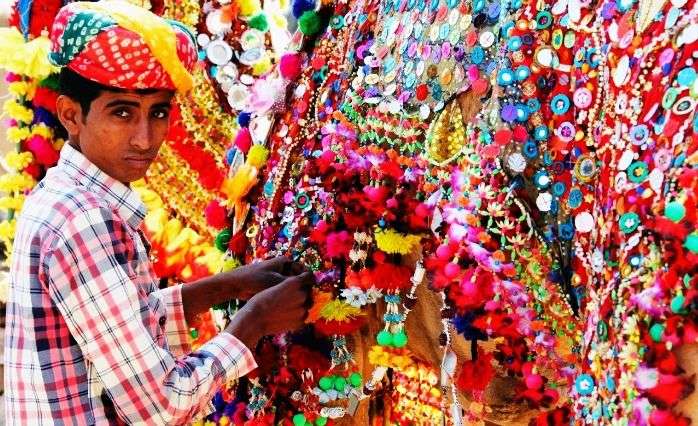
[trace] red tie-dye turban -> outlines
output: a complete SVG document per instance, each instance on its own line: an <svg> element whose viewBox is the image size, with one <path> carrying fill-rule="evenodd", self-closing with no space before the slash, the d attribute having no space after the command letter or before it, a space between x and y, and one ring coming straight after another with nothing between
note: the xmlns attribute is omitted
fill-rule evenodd
<svg viewBox="0 0 698 426"><path fill-rule="evenodd" d="M192 70L197 60L197 50L194 36L182 23L162 18L144 9L123 1L106 0L97 2L76 2L68 4L59 11L51 31L52 50L49 58L56 66L65 66L83 77L107 86L125 89L166 89L186 92L192 88Z"/></svg>

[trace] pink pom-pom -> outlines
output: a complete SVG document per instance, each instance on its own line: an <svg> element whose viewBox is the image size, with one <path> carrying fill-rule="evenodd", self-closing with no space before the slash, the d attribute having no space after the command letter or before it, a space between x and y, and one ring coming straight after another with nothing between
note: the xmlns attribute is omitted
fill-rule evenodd
<svg viewBox="0 0 698 426"><path fill-rule="evenodd" d="M438 258L443 260L447 260L452 257L454 253L449 245L441 245L436 249L436 254Z"/></svg>
<svg viewBox="0 0 698 426"><path fill-rule="evenodd" d="M534 390L536 390L540 389L543 385L543 379L540 375L536 374L533 374L526 377L525 381L527 388Z"/></svg>
<svg viewBox="0 0 698 426"><path fill-rule="evenodd" d="M242 151L243 153L247 154L252 144L252 138L250 132L248 128L240 128L236 136L235 143L236 147Z"/></svg>
<svg viewBox="0 0 698 426"><path fill-rule="evenodd" d="M45 167L51 167L58 163L59 153L53 147L50 142L41 136L36 135L25 141L25 148L33 154L39 164Z"/></svg>
<svg viewBox="0 0 698 426"><path fill-rule="evenodd" d="M228 225L227 213L225 208L221 206L216 199L208 204L204 211L207 223L212 227L216 229L221 229L227 227Z"/></svg>
<svg viewBox="0 0 698 426"><path fill-rule="evenodd" d="M286 53L281 57L279 65L279 69L282 77L288 80L294 80L300 76L302 69L302 58L300 54L296 53Z"/></svg>
<svg viewBox="0 0 698 426"><path fill-rule="evenodd" d="M459 274L461 270L458 264L454 263L451 262L446 265L444 269L444 273L447 278L454 278Z"/></svg>

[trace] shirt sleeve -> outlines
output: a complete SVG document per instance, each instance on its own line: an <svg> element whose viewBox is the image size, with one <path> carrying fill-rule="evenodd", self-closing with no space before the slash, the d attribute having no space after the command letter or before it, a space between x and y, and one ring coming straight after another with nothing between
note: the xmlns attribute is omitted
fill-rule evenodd
<svg viewBox="0 0 698 426"><path fill-rule="evenodd" d="M189 328L184 313L181 292L182 284L178 284L170 287L153 292L149 296L149 303L153 306L156 304L164 306L166 320L164 330L168 345L170 351L177 356L188 354L191 350L191 342L189 336Z"/></svg>
<svg viewBox="0 0 698 426"><path fill-rule="evenodd" d="M149 302L129 276L130 237L125 224L107 208L94 207L78 212L60 228L42 253L43 258L41 263L50 295L87 360L92 365L121 418L130 424L178 424L187 422L207 405L215 391L225 382L243 376L256 367L250 351L232 335L223 332L197 350L179 358L159 346L146 328L144 321L153 320L143 316Z"/></svg>

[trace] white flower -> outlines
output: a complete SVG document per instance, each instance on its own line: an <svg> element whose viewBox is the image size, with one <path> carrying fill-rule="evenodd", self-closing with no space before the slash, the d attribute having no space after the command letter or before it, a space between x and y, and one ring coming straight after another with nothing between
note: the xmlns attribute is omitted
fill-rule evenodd
<svg viewBox="0 0 698 426"><path fill-rule="evenodd" d="M345 299L346 303L352 306L359 308L367 303L367 297L361 289L353 287L349 288L342 289L341 296Z"/></svg>
<svg viewBox="0 0 698 426"><path fill-rule="evenodd" d="M366 294L367 302L368 303L372 304L377 302L382 296L382 295L381 291L372 286L371 288L367 290Z"/></svg>

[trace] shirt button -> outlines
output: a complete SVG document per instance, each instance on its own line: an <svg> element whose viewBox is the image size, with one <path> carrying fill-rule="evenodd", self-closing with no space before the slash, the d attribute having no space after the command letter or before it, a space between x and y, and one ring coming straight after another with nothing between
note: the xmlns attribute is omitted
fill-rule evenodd
<svg viewBox="0 0 698 426"><path fill-rule="evenodd" d="M166 322L166 317L162 316L164 317L160 317L159 321L159 325L162 327L164 327Z"/></svg>

